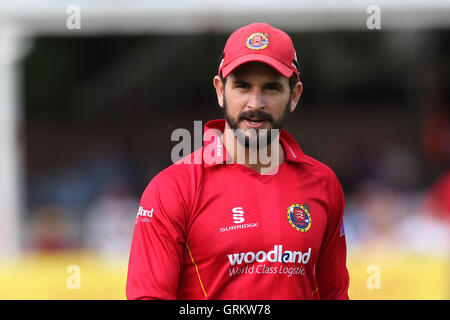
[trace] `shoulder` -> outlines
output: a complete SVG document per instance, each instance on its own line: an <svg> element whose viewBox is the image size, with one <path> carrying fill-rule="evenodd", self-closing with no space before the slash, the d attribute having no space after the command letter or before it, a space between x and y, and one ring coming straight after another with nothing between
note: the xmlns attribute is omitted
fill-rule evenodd
<svg viewBox="0 0 450 320"><path fill-rule="evenodd" d="M304 154L303 156L305 161L303 167L305 171L317 178L319 183L325 188L329 188L336 184L336 183L340 185L339 181L334 171L327 165L323 163L316 159Z"/></svg>
<svg viewBox="0 0 450 320"><path fill-rule="evenodd" d="M303 155L305 160L303 167L309 174L315 177L317 185L319 186L324 194L328 200L329 209L333 212L341 213L343 209L345 201L343 190L338 178L333 170L327 165L307 155Z"/></svg>
<svg viewBox="0 0 450 320"><path fill-rule="evenodd" d="M332 215L333 219L337 219L343 216L343 212L345 204L345 199L342 187L340 183L338 178L332 169L323 163L315 159L308 157L311 163L310 170L319 180L320 185L323 191L328 199L329 209L329 213Z"/></svg>
<svg viewBox="0 0 450 320"><path fill-rule="evenodd" d="M202 179L204 169L202 164L194 161L189 161L189 159L193 160L197 152L193 152L192 154L169 166L161 171L150 180L142 195L142 199L144 200L149 197L155 197L155 195L162 199L170 198L179 202L187 204L191 203L195 199L196 192Z"/></svg>

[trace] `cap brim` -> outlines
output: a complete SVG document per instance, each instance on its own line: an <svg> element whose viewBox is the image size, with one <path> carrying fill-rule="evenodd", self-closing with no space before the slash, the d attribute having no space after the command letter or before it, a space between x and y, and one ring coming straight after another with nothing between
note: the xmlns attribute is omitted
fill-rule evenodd
<svg viewBox="0 0 450 320"><path fill-rule="evenodd" d="M249 54L240 57L236 59L222 68L222 75L225 79L233 70L243 64L256 61L265 63L277 70L280 74L287 78L291 77L294 72L291 68L280 62L272 57L261 54Z"/></svg>

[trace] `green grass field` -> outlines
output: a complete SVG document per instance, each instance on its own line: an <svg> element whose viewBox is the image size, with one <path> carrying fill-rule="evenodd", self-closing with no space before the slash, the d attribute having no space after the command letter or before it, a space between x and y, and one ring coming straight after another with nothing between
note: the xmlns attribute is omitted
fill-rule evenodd
<svg viewBox="0 0 450 320"><path fill-rule="evenodd" d="M125 299L125 285L128 260L126 256L121 256L105 258L94 252L82 251L84 252L60 252L48 254L30 254L17 259L0 262L0 299L99 299L103 300L116 299ZM425 256L400 251L371 248L357 254L349 254L348 265L350 276L350 284L349 295L351 299L450 299L449 259ZM378 282L373 282L374 276L369 266L378 266ZM78 266L73 270L69 269L72 265ZM74 281L79 274L78 282ZM78 275L75 270L80 270Z"/></svg>

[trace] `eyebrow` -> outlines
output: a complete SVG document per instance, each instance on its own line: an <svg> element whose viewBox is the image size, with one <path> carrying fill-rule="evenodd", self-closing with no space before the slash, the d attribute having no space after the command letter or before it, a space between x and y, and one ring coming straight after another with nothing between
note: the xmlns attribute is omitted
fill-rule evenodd
<svg viewBox="0 0 450 320"><path fill-rule="evenodd" d="M280 82L276 81L277 82L269 82L264 84L264 87L271 87L282 88L282 84Z"/></svg>
<svg viewBox="0 0 450 320"><path fill-rule="evenodd" d="M250 85L249 83L242 80L236 79L232 79L232 83L236 85Z"/></svg>
<svg viewBox="0 0 450 320"><path fill-rule="evenodd" d="M274 82L270 82L264 83L263 87L273 87L282 88L282 84L278 81L272 81ZM232 81L233 84L236 85L250 85L250 83L245 81L233 78Z"/></svg>

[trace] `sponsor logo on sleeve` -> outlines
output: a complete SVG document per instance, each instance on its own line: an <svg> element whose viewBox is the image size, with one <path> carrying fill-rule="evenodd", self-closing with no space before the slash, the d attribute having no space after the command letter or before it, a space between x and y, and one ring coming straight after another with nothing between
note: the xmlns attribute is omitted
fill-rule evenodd
<svg viewBox="0 0 450 320"><path fill-rule="evenodd" d="M136 218L138 220L135 222L150 222L153 215L154 209L152 208L149 210L143 208L145 207L141 206L140 206L138 210Z"/></svg>

